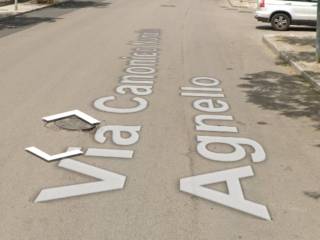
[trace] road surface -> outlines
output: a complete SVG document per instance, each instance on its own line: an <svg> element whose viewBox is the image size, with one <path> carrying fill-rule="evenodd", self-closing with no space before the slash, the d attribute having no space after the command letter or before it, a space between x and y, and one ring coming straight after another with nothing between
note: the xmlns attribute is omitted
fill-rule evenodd
<svg viewBox="0 0 320 240"><path fill-rule="evenodd" d="M282 240L286 239L313 240L319 239L320 153L319 94L284 63L279 62L262 43L262 35L272 31L267 27L259 26L249 11L231 8L225 0L119 0L97 3L88 2L66 4L27 14L15 19L2 21L0 33L0 68L1 78L0 111L1 115L0 192L1 219L0 234L2 240L88 240L174 240L245 239ZM41 118L77 109L100 121L94 129L87 131L69 131L54 123L45 123ZM69 147L81 148L85 154L61 160L48 162L26 151L31 145L51 155L67 151ZM61 187L86 183L92 185L80 185L80 189L66 188L60 193ZM116 129L124 130L116 138ZM49 191L57 186L55 194ZM79 122L73 118L71 125Z"/></svg>

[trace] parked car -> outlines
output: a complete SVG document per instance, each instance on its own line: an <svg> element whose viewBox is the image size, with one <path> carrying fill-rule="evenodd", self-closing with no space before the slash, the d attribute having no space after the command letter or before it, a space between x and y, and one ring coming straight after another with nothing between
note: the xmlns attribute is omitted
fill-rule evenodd
<svg viewBox="0 0 320 240"><path fill-rule="evenodd" d="M288 30L290 25L304 25L315 26L317 17L317 0L258 0L257 10L255 14L255 18L259 21L266 22L270 22L274 30L283 31Z"/></svg>

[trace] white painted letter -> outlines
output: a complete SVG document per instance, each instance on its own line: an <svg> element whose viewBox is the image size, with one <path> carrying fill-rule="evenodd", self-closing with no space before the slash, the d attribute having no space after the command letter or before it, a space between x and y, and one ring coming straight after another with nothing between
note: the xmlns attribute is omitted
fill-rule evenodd
<svg viewBox="0 0 320 240"><path fill-rule="evenodd" d="M148 86L126 85L121 85L116 88L116 92L120 94L125 94L129 91L125 91L125 89L129 89L133 94L140 96L148 95L152 93L152 86Z"/></svg>
<svg viewBox="0 0 320 240"><path fill-rule="evenodd" d="M86 151L85 156L90 156L103 157L110 158L108 157L114 158L118 158L129 159L133 158L134 151L132 150L116 149L112 149L94 148L88 148L87 153Z"/></svg>
<svg viewBox="0 0 320 240"><path fill-rule="evenodd" d="M126 126L110 125L108 126L104 126L99 128L96 132L95 136L95 140L100 143L104 143L106 141L106 137L104 135L105 133L110 131L112 134L112 140L115 144L122 145L131 145L139 141L139 136L138 132L141 130L141 126ZM121 136L122 131L124 133L129 133L130 135L131 136L125 138Z"/></svg>
<svg viewBox="0 0 320 240"><path fill-rule="evenodd" d="M133 53L133 56L140 57L155 57L159 54L157 52L149 53L145 51L144 50L143 54L137 52Z"/></svg>
<svg viewBox="0 0 320 240"><path fill-rule="evenodd" d="M228 110L229 109L229 105L225 102L220 100L206 99L198 99L200 100L195 100L193 103L193 107L197 110L201 111L214 113L219 112L224 112ZM221 106L216 106L216 105L220 105Z"/></svg>
<svg viewBox="0 0 320 240"><path fill-rule="evenodd" d="M152 59L132 59L134 60L130 60L129 63L130 66L155 66L157 62L156 60Z"/></svg>
<svg viewBox="0 0 320 240"><path fill-rule="evenodd" d="M237 168L206 174L180 179L180 190L182 191L216 203L256 216L266 220L271 220L271 218L267 208L263 205L244 199L243 191L241 186L240 179L246 177L255 176L250 165L245 167ZM221 182L226 182L228 194L224 193L204 187L206 185Z"/></svg>
<svg viewBox="0 0 320 240"><path fill-rule="evenodd" d="M202 156L210 160L228 162L238 161L246 157L246 151L242 145L248 145L254 149L254 153L251 154L252 162L260 162L265 161L266 155L261 145L254 141L246 138L223 137L207 136L197 136L197 142L198 140L197 148L197 152ZM231 146L234 150L230 153L217 153L207 149L209 144L225 144Z"/></svg>
<svg viewBox="0 0 320 240"><path fill-rule="evenodd" d="M121 189L124 187L126 176L118 174L102 169L71 159L66 159L60 161L58 166L66 169L102 180L100 181L80 184L50 188L42 190L35 200L35 202L41 202L72 197L114 190ZM69 151L73 150L79 148L69 148Z"/></svg>
<svg viewBox="0 0 320 240"><path fill-rule="evenodd" d="M121 108L109 107L104 104L107 102L112 100L116 100L114 96L110 96L108 97L104 97L97 99L94 103L94 107L102 111L114 113L131 113L138 112L143 110L148 107L148 103L145 99L137 97L134 97L133 100L139 103L137 106L130 108Z"/></svg>
<svg viewBox="0 0 320 240"><path fill-rule="evenodd" d="M153 75L126 75L121 77L121 83L130 83L147 84L153 84L153 80L146 80L149 79L153 79L156 77Z"/></svg>
<svg viewBox="0 0 320 240"><path fill-rule="evenodd" d="M233 120L233 117L231 116L217 115L199 115L195 117L196 129L196 130L201 131L205 131L224 132L232 132L237 133L238 131L239 130L235 127L224 126L216 125L209 125L203 122L206 120L226 120L230 121Z"/></svg>
<svg viewBox="0 0 320 240"><path fill-rule="evenodd" d="M128 73L135 74L152 74L156 72L156 70L154 68L150 67L130 67L126 69L127 74Z"/></svg>
<svg viewBox="0 0 320 240"><path fill-rule="evenodd" d="M221 83L217 80L213 78L207 77L193 77L195 78L191 78L193 79L191 80L194 85L203 86L216 86L220 84ZM206 82L201 82L201 80L203 80Z"/></svg>

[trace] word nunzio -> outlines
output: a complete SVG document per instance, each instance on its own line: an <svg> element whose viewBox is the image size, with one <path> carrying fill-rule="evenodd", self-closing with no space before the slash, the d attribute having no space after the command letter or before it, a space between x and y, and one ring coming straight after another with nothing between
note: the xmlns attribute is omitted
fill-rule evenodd
<svg viewBox="0 0 320 240"><path fill-rule="evenodd" d="M149 30L140 34L138 41L132 43L135 47L130 57L124 57L124 59L128 59L128 67L124 70L126 74L120 78L120 85L115 90L117 94L123 95L132 94L136 96L131 99L133 103L128 103L135 106L124 107L118 108L109 106L108 103L112 101L116 101L116 96L110 96L102 97L95 101L94 106L99 110L114 113L132 113L141 111L147 108L149 102L141 96L151 95L155 78L156 68L155 68L158 63L159 51L158 45L160 40L160 31Z"/></svg>
<svg viewBox="0 0 320 240"><path fill-rule="evenodd" d="M265 206L249 200L245 199L240 181L243 178L254 176L253 170L251 166L245 166L237 168L209 173L180 179L180 190L193 195L261 218L267 220L271 220L270 214ZM220 83L219 80L209 77L195 77L191 80L193 87L181 87L181 96L188 97L196 97L192 104L193 108L202 113L194 117L195 127L196 130L203 133L232 133L238 133L237 127L231 126L223 126L220 121L232 121L233 117L229 115L223 115L230 107L227 102L221 100L224 96L222 89L218 87ZM251 162L258 163L263 161L267 158L265 152L260 144L248 138L204 135L200 134L196 137L197 144L196 148L199 155L204 158L211 161L217 161L226 163L239 161L248 156L244 146L250 146L254 151L250 155ZM227 193L225 193L205 187L207 185L222 182L226 183L227 189ZM217 147L213 149L212 145L225 145L230 147L233 151L229 152L219 151ZM208 121L214 121L219 123L214 125L209 124Z"/></svg>

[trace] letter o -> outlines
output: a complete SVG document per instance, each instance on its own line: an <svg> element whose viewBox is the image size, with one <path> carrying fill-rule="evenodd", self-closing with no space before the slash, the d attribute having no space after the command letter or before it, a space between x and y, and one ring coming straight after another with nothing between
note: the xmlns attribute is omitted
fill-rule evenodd
<svg viewBox="0 0 320 240"><path fill-rule="evenodd" d="M152 74L156 72L157 71L153 68L149 67L130 67L126 69L127 74L128 73L137 74Z"/></svg>
<svg viewBox="0 0 320 240"><path fill-rule="evenodd" d="M195 85L202 86L216 86L220 84L220 81L216 79L208 77L196 77L192 78L191 82ZM201 80L205 80L210 81L209 83L203 82L201 82Z"/></svg>

